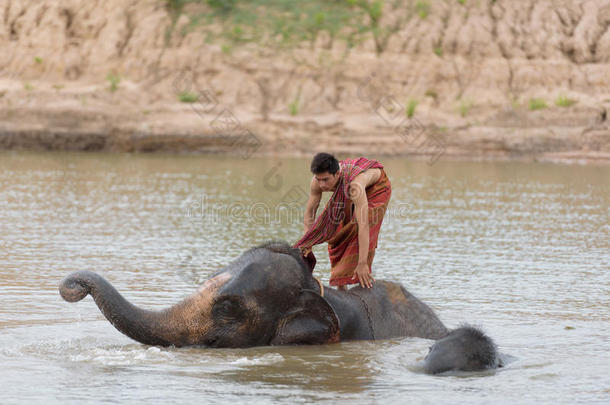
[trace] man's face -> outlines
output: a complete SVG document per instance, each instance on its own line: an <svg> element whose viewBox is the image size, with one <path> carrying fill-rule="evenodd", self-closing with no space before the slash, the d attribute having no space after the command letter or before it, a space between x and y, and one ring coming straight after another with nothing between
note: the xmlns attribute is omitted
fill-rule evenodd
<svg viewBox="0 0 610 405"><path fill-rule="evenodd" d="M335 189L338 182L339 176L339 171L333 175L328 172L322 172L324 173L315 174L315 177L320 187L324 191L331 191Z"/></svg>

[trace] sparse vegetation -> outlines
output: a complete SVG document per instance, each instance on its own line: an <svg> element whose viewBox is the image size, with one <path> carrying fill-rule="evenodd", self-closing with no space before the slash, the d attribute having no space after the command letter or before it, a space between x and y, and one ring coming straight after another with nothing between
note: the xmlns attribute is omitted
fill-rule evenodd
<svg viewBox="0 0 610 405"><path fill-rule="evenodd" d="M435 100L439 99L438 98L438 93L433 89L428 89L424 94L424 96L433 98Z"/></svg>
<svg viewBox="0 0 610 405"><path fill-rule="evenodd" d="M186 91L185 91L178 93L178 98L181 102L188 103L192 103L196 102L199 98L199 95L195 93Z"/></svg>
<svg viewBox="0 0 610 405"><path fill-rule="evenodd" d="M188 1L182 0L166 0L166 6L168 10L172 13L180 13L187 2Z"/></svg>
<svg viewBox="0 0 610 405"><path fill-rule="evenodd" d="M297 96L289 105L289 109L290 115L295 116L298 114L299 110L299 97Z"/></svg>
<svg viewBox="0 0 610 405"><path fill-rule="evenodd" d="M466 117L470 111L472 107L473 103L469 100L463 100L463 99L459 101L458 106L458 111L461 117Z"/></svg>
<svg viewBox="0 0 610 405"><path fill-rule="evenodd" d="M430 3L426 0L420 0L415 3L415 9L420 18L423 19L427 18L428 15L430 10Z"/></svg>
<svg viewBox="0 0 610 405"><path fill-rule="evenodd" d="M118 90L118 86L121 80L120 76L117 74L113 73L109 73L106 78L110 84L109 89L112 93Z"/></svg>
<svg viewBox="0 0 610 405"><path fill-rule="evenodd" d="M532 111L543 109L547 107L547 104L545 100L541 98L531 98L529 101L529 109Z"/></svg>
<svg viewBox="0 0 610 405"><path fill-rule="evenodd" d="M236 42L240 42L242 40L244 33L244 29L239 25L235 25L230 32L230 34L232 41Z"/></svg>
<svg viewBox="0 0 610 405"><path fill-rule="evenodd" d="M226 44L222 44L221 47L221 52L228 55L229 53L230 55L232 51L232 47L231 46Z"/></svg>
<svg viewBox="0 0 610 405"><path fill-rule="evenodd" d="M418 104L418 101L414 99L410 99L407 104L406 110L406 114L408 118L412 118L414 115L416 108Z"/></svg>
<svg viewBox="0 0 610 405"><path fill-rule="evenodd" d="M173 19L165 40L169 41L179 16L187 13L185 6L189 4L198 4L203 6L188 11L189 23L183 30L182 35L203 25L213 25L213 29L206 29L206 41L219 39L223 42L228 41L232 44L253 42L268 47L289 48L297 44L308 43L313 46L321 41L324 48L331 49L336 40L344 40L348 50L373 36L377 53L384 52L391 36L405 26L409 19L418 14L423 18L427 17L430 7L428 0L420 0L414 8L401 1L385 2L381 0L287 0L279 1L257 0L244 1L230 0L166 0L166 8ZM391 23L382 24L382 16L392 14Z"/></svg>
<svg viewBox="0 0 610 405"><path fill-rule="evenodd" d="M573 105L577 102L577 100L568 98L567 96L563 95L559 95L555 101L555 105L561 107L569 107Z"/></svg>
<svg viewBox="0 0 610 405"><path fill-rule="evenodd" d="M435 46L434 48L434 52L437 56L442 57L443 55L443 50L441 46Z"/></svg>
<svg viewBox="0 0 610 405"><path fill-rule="evenodd" d="M236 2L236 0L205 0L206 3L210 6L216 11L223 14L226 14L232 11L235 6Z"/></svg>
<svg viewBox="0 0 610 405"><path fill-rule="evenodd" d="M466 4L466 0L457 0L459 4L464 5Z"/></svg>
<svg viewBox="0 0 610 405"><path fill-rule="evenodd" d="M24 90L29 91L33 90L33 86L28 82L24 82L23 85Z"/></svg>
<svg viewBox="0 0 610 405"><path fill-rule="evenodd" d="M42 64L43 60L42 58L38 57L34 57L34 60L36 64Z"/></svg>

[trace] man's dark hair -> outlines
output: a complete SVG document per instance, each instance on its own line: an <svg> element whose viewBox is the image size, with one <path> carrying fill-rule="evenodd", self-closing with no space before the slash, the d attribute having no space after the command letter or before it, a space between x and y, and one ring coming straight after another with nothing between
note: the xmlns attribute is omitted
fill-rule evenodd
<svg viewBox="0 0 610 405"><path fill-rule="evenodd" d="M337 159L333 155L326 153L319 153L314 156L312 161L310 169L313 174L320 174L326 172L333 174L337 173L339 170L339 163Z"/></svg>

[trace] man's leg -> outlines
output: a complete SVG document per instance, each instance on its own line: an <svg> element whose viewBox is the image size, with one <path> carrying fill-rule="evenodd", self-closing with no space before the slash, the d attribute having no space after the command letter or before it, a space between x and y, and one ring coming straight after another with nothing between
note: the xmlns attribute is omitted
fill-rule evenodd
<svg viewBox="0 0 610 405"><path fill-rule="evenodd" d="M371 270L371 274L372 272L372 263L375 255L376 249L372 249L369 253L367 260L368 260L369 267ZM341 285L337 286L337 289L342 291L346 291L348 286L347 284L345 285Z"/></svg>

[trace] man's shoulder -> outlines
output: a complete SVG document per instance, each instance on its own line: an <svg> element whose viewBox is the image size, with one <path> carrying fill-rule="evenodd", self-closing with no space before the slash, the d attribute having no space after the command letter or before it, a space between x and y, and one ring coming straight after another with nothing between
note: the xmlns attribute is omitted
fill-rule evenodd
<svg viewBox="0 0 610 405"><path fill-rule="evenodd" d="M358 156L360 157L344 159L339 161L340 164L366 164L372 162L380 164L382 163L375 159L371 159L363 156Z"/></svg>
<svg viewBox="0 0 610 405"><path fill-rule="evenodd" d="M369 168L361 172L354 178L350 184L355 181L356 182L362 184L364 183L366 187L371 185L378 181L381 175L381 168Z"/></svg>
<svg viewBox="0 0 610 405"><path fill-rule="evenodd" d="M368 176L375 176L376 179L378 179L381 174L381 168L377 167L372 167L365 169L360 172L359 175L364 174Z"/></svg>

